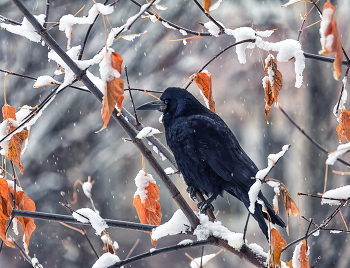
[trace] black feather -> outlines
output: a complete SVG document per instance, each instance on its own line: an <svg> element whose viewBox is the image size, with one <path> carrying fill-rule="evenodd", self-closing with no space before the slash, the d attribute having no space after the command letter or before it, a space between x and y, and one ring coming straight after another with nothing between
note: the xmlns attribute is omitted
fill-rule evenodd
<svg viewBox="0 0 350 268"><path fill-rule="evenodd" d="M258 169L254 163L243 150L234 135L222 119L216 114L205 107L191 94L186 90L179 88L167 88L159 99L166 105L163 120L167 143L174 155L180 172L181 172L186 183L191 191L199 190L209 196L211 194L210 200L214 200L218 195L222 195L225 191L239 199L248 208L250 204L248 193L250 188L256 180L251 178L256 176ZM262 210L262 206L256 203L253 216L257 221L264 234L268 239L268 228L264 218L268 217ZM278 217L262 193L260 192L258 196L265 204L272 223L285 227L284 222Z"/></svg>

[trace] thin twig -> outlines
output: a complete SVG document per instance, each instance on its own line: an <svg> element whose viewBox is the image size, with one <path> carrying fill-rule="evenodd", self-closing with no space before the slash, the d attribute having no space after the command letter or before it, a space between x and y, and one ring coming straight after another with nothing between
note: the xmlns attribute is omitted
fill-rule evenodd
<svg viewBox="0 0 350 268"><path fill-rule="evenodd" d="M197 0L193 0L202 12L206 15L208 19L212 21L220 30L220 31L219 35L223 34L225 30L223 26L221 25L213 18L212 17L209 13L205 11L203 7L199 4Z"/></svg>
<svg viewBox="0 0 350 268"><path fill-rule="evenodd" d="M50 4L50 0L46 0L46 4L45 15L45 21L43 26L47 29L47 24L49 16Z"/></svg>
<svg viewBox="0 0 350 268"><path fill-rule="evenodd" d="M130 84L127 70L127 66L125 65L124 67L127 81L127 85L129 90L130 97L132 102L134 113L135 121L136 119L136 124L137 126L141 124L140 123L137 117L136 107L135 106L131 92L130 88Z"/></svg>
<svg viewBox="0 0 350 268"><path fill-rule="evenodd" d="M255 41L255 39L248 39L240 41L228 46L217 54L206 63L197 73L197 74L204 70L208 65L222 54L225 52L229 49L235 46L240 44L249 42L254 43ZM183 88L187 90L190 85L193 81L194 80L194 76L192 76L192 77L188 83Z"/></svg>
<svg viewBox="0 0 350 268"><path fill-rule="evenodd" d="M133 246L130 250L128 254L125 259L128 259L131 255L138 244L140 240L141 239L137 239Z"/></svg>
<svg viewBox="0 0 350 268"><path fill-rule="evenodd" d="M278 106L279 110L283 113L290 122L308 139L318 148L323 152L327 154L331 153L330 152L320 144L312 138L296 123L283 109L279 104ZM350 166L350 164L343 160L339 158L337 158L338 161L348 166Z"/></svg>
<svg viewBox="0 0 350 268"><path fill-rule="evenodd" d="M339 98L337 105L336 111L336 115L338 115L339 108L342 97L343 92L345 88L344 87L344 83L342 83L342 86ZM349 71L350 67L348 65L348 67L345 74L344 78L348 76Z"/></svg>

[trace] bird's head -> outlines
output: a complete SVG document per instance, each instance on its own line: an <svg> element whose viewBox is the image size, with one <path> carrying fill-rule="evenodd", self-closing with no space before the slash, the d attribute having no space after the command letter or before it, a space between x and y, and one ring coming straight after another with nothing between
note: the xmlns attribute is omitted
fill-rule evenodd
<svg viewBox="0 0 350 268"><path fill-rule="evenodd" d="M144 104L137 108L137 110L157 110L166 114L179 114L188 107L194 108L193 106L201 105L195 98L194 96L185 89L173 87L169 87L164 91L159 100L152 101Z"/></svg>

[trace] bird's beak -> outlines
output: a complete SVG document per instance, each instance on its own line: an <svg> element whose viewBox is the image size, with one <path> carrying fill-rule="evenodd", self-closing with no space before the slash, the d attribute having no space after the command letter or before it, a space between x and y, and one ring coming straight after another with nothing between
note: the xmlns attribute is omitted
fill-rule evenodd
<svg viewBox="0 0 350 268"><path fill-rule="evenodd" d="M161 112L164 112L166 109L167 105L161 100L156 100L144 104L138 107L137 110L157 110Z"/></svg>

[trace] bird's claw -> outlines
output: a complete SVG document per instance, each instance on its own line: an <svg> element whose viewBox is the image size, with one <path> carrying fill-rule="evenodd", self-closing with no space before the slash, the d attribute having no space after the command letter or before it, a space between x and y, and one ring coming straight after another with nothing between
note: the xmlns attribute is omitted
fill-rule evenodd
<svg viewBox="0 0 350 268"><path fill-rule="evenodd" d="M196 197L196 190L194 188L190 187L189 186L186 190L189 194L190 197L192 201L195 201Z"/></svg>
<svg viewBox="0 0 350 268"><path fill-rule="evenodd" d="M214 211L214 207L211 203L207 202L208 200L200 202L197 205L197 207L200 211L200 213L204 214L207 208L212 209L210 210Z"/></svg>

